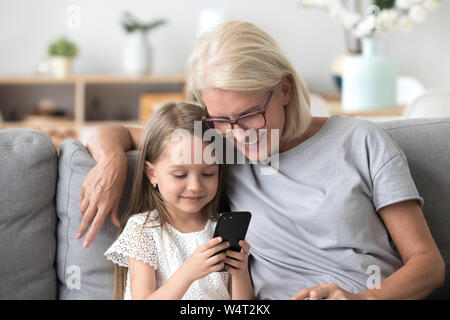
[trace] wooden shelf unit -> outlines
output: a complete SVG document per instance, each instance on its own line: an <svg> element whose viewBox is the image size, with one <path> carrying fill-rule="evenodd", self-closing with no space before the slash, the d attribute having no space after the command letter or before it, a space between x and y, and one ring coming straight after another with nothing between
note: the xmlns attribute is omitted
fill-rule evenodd
<svg viewBox="0 0 450 320"><path fill-rule="evenodd" d="M74 113L74 121L76 125L83 125L85 121L86 85L104 85L113 84L117 85L144 84L168 84L175 85L179 84L181 89L180 92L184 92L185 79L183 75L175 74L157 74L136 76L117 74L75 74L64 78L56 78L52 76L33 75L25 76L0 76L0 86L41 85L50 85L54 86L63 85L72 85L74 88L74 99L73 103Z"/></svg>

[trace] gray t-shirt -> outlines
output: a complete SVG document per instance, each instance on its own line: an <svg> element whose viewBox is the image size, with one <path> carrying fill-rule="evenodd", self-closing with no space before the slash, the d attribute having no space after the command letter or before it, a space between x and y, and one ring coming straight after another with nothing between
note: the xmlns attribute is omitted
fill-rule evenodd
<svg viewBox="0 0 450 320"><path fill-rule="evenodd" d="M250 269L256 295L261 299L288 299L303 288L323 283L333 283L355 294L367 289L368 277L375 276L378 268L382 280L402 266L402 262L377 211L385 206L406 200L417 199L422 207L424 201L419 195L411 176L405 155L397 144L383 128L369 121L335 115L330 118L315 135L297 146L279 155L279 171L273 175L261 175L262 164L238 164L226 166L225 191L231 210L252 212L252 218L246 238L251 246Z"/></svg>

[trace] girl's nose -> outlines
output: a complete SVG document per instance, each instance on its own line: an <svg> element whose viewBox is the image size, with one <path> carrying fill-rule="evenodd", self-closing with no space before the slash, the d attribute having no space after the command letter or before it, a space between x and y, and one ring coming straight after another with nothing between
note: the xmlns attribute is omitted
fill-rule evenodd
<svg viewBox="0 0 450 320"><path fill-rule="evenodd" d="M189 179L187 188L190 190L195 191L197 191L201 189L201 183L199 178L200 177L194 176Z"/></svg>

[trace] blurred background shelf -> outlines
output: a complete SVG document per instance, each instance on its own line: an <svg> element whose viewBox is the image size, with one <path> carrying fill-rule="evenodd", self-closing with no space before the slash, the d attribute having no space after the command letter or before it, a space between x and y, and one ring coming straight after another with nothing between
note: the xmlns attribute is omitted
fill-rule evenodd
<svg viewBox="0 0 450 320"><path fill-rule="evenodd" d="M160 103L170 100L184 100L185 94L185 80L183 75L177 74L153 74L138 76L134 76L122 74L76 74L61 78L57 78L50 76L32 75L26 76L0 76L0 129L15 128L29 128L42 130L50 135L57 148L65 138L75 138L85 143L92 130L97 126L103 124L142 125L150 116Z"/></svg>
<svg viewBox="0 0 450 320"><path fill-rule="evenodd" d="M379 109L362 110L354 111L347 111L342 109L341 96L339 93L333 93L331 94L325 94L323 97L328 107L330 114L336 114L348 116L352 117L375 118L379 117L379 119L397 118L402 116L405 109L405 105L399 105L391 107L393 108Z"/></svg>
<svg viewBox="0 0 450 320"><path fill-rule="evenodd" d="M75 74L64 78L57 78L50 76L31 75L27 76L0 76L0 108L4 121L23 121L29 109L38 107L43 100L50 102L78 125L82 125L85 121L100 120L134 120L139 119L139 99L142 94L159 93L175 93L179 95L184 94L185 79L183 75L175 74L156 74L137 76L131 76L119 74L85 74L79 75Z"/></svg>

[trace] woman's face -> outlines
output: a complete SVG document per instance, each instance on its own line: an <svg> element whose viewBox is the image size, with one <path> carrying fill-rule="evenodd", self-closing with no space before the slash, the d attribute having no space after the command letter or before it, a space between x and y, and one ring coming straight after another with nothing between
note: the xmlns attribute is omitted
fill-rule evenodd
<svg viewBox="0 0 450 320"><path fill-rule="evenodd" d="M146 174L152 184L157 184L160 193L167 207L172 214L176 214L180 218L199 213L203 207L213 200L216 194L218 186L219 170L218 164L209 164L205 161L200 162L195 160L194 152L202 152L207 144L199 140L197 145L202 150L196 150L196 138L190 136L180 141L169 141L164 151L155 163L146 162ZM185 157L187 151L187 157Z"/></svg>
<svg viewBox="0 0 450 320"><path fill-rule="evenodd" d="M262 129L267 130L257 130L253 131L255 139L247 138L249 131L245 131L236 124L233 127L233 133L226 137L233 139L234 144L249 160L262 162L275 151L271 149L279 149L279 139L283 131L285 120L284 106L289 103L290 99L291 89L290 81L286 78L282 82L273 92L265 113L266 123ZM219 89L207 89L202 92L202 97L208 113L210 117L225 117L234 120L241 116L250 112L262 109L268 100L270 92L264 90L253 92L230 91ZM278 137L274 134L274 130L278 130ZM272 139L278 140L271 143Z"/></svg>

